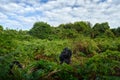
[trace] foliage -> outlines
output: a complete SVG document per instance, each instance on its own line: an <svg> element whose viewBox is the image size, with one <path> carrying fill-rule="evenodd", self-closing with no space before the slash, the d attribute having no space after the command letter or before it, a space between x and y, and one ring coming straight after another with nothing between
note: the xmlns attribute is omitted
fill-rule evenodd
<svg viewBox="0 0 120 80"><path fill-rule="evenodd" d="M120 67L120 52L114 51L109 51L109 50L105 52L100 54L96 55L88 60L85 65L85 69L83 70L87 70L83 72L85 72L85 74L89 74L88 77L86 77L86 75L83 76L87 78L87 79L92 78L93 79L94 78L98 78L96 77L100 78L104 76L116 76L120 75L120 71L119 73L120 70L119 65Z"/></svg>
<svg viewBox="0 0 120 80"><path fill-rule="evenodd" d="M113 79L118 80L120 79L120 45L119 28L114 29L110 29L108 23L97 23L97 24L93 26L88 22L80 21L72 23L62 24L61 24L57 27L52 27L48 24L43 22L36 22L33 27L33 28L28 31L7 29L4 30L2 26L0 26L0 80L115 80ZM72 50L71 64L67 65L69 64L64 63L60 66L59 56L61 52L66 46ZM23 66L23 70L14 65L13 69L10 69L10 64L15 60L19 61ZM13 75L10 74L10 70L12 70L13 74Z"/></svg>
<svg viewBox="0 0 120 80"><path fill-rule="evenodd" d="M7 54L8 54L14 51L15 49L17 44L15 42L12 37L14 37L12 35L6 32L2 31L1 33L0 31L0 56L4 54L4 55Z"/></svg>
<svg viewBox="0 0 120 80"><path fill-rule="evenodd" d="M98 23L97 23L93 26L92 31L92 36L93 38L99 36L103 35L107 29L108 30L110 28L108 23L106 22L100 24Z"/></svg>
<svg viewBox="0 0 120 80"><path fill-rule="evenodd" d="M50 25L46 23L42 22L36 22L33 26L33 27L29 32L29 34L39 38L44 39L48 37L50 35L51 31Z"/></svg>
<svg viewBox="0 0 120 80"><path fill-rule="evenodd" d="M114 34L115 35L118 37L120 36L120 27L119 27L115 29L111 29L111 30Z"/></svg>
<svg viewBox="0 0 120 80"><path fill-rule="evenodd" d="M90 26L85 22L81 21L79 22L75 22L74 25L74 29L79 32L88 32L90 30Z"/></svg>
<svg viewBox="0 0 120 80"><path fill-rule="evenodd" d="M73 69L70 65L64 64L59 67L60 69L59 73L57 73L53 76L57 79L62 80L66 79L64 80L77 80L77 79L73 74Z"/></svg>
<svg viewBox="0 0 120 80"><path fill-rule="evenodd" d="M99 48L99 54L101 52L105 52L106 50L119 51L118 49L120 44L119 39L119 38L114 39L112 38L96 38L95 40L97 44L97 45Z"/></svg>
<svg viewBox="0 0 120 80"><path fill-rule="evenodd" d="M114 38L115 36L113 32L109 29L105 31L105 36Z"/></svg>
<svg viewBox="0 0 120 80"><path fill-rule="evenodd" d="M91 56L95 55L98 50L99 52L99 49L97 45L94 41L89 39L90 38L85 38L87 39L78 40L80 41L73 42L73 54L78 54L76 55L81 54L82 54L82 53L86 55L87 56Z"/></svg>
<svg viewBox="0 0 120 80"><path fill-rule="evenodd" d="M3 26L0 25L0 32L3 31Z"/></svg>
<svg viewBox="0 0 120 80"><path fill-rule="evenodd" d="M27 75L31 76L27 79L30 80L36 80L43 79L44 80L44 76L47 76L49 73L50 72L54 70L57 66L57 64L53 62L50 62L45 60L41 60L37 62L34 62L31 66L30 64L31 70L31 72Z"/></svg>
<svg viewBox="0 0 120 80"><path fill-rule="evenodd" d="M58 26L59 28L68 29L72 29L74 25L72 23L69 23L65 24L61 24Z"/></svg>

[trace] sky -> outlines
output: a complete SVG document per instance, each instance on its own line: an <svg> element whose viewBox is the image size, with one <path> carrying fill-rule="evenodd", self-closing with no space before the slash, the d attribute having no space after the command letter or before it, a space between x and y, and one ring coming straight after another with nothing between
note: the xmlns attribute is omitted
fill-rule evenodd
<svg viewBox="0 0 120 80"><path fill-rule="evenodd" d="M52 26L56 26L55 27L61 24L69 23L73 23L77 21L88 21L94 25L96 23L108 22L111 28L116 28L120 26L120 0L0 0L0 25L1 25L5 28L13 29L17 29L28 30L32 28L35 22L41 21L46 22Z"/></svg>

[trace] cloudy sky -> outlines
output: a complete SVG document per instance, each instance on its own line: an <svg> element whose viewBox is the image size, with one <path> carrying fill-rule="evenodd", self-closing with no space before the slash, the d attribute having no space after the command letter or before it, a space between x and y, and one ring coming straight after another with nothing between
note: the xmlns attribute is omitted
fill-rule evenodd
<svg viewBox="0 0 120 80"><path fill-rule="evenodd" d="M0 25L4 26L4 28L9 27L7 28L14 29L20 29L27 30L31 29L34 23L38 21L42 21L46 22L51 25L54 26L58 26L59 24L72 22L79 21L90 21L93 25L98 22L98 23L105 22L109 22L109 24L111 27L112 28L118 28L116 27L120 26L120 0L0 0Z"/></svg>

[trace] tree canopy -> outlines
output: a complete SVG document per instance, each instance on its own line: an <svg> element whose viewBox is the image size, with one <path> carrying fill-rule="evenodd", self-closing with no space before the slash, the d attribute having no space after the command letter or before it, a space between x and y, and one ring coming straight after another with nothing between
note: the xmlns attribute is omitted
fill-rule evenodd
<svg viewBox="0 0 120 80"><path fill-rule="evenodd" d="M31 35L32 35L39 38L44 39L48 37L51 33L51 29L50 25L44 22L36 22L33 26L32 30L31 28L29 32L30 34Z"/></svg>

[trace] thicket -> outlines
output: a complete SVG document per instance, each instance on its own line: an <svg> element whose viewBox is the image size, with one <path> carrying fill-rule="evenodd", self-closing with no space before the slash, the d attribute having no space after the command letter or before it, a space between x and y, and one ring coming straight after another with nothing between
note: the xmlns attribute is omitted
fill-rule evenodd
<svg viewBox="0 0 120 80"><path fill-rule="evenodd" d="M89 22L80 21L78 22L64 24L60 24L60 25L56 27L53 27L48 24L44 22L36 22L30 30L26 31L21 30L17 31L18 30L5 29L4 30L2 26L0 26L0 80L120 80L120 27L119 27L115 29L110 29L110 25L106 22L102 23L96 23L96 24L92 26ZM63 48L67 47L71 49L73 53L71 62L72 61L70 65L64 64L60 65L59 59L59 55L63 49ZM16 66L13 67L12 72L12 76L10 73L10 66L13 60L15 60L19 61L23 66L23 69L19 68Z"/></svg>

